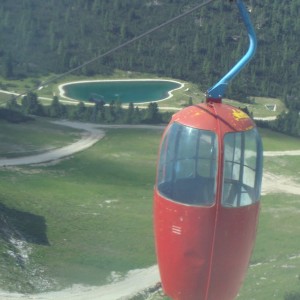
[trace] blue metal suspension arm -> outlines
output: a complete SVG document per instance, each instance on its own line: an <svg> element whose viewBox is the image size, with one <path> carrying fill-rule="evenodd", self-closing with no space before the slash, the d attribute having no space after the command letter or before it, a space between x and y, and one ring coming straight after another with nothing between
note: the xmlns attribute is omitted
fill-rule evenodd
<svg viewBox="0 0 300 300"><path fill-rule="evenodd" d="M206 97L210 99L220 99L223 97L228 84L245 66L251 59L254 55L256 50L257 45L257 41L255 31L253 26L248 12L242 0L237 0L236 2L244 23L247 29L249 38L249 46L248 50L245 54L227 74L212 87L207 91Z"/></svg>

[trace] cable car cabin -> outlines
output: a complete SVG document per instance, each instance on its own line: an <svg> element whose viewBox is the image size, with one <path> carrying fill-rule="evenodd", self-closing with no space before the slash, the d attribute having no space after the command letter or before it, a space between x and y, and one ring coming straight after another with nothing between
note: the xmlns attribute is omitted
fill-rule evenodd
<svg viewBox="0 0 300 300"><path fill-rule="evenodd" d="M188 107L174 115L163 136L160 151L154 197L154 214L156 249L162 284L165 293L175 300L232 300L236 297L246 272L256 236L262 175L262 144L254 122L242 111L226 104L209 102Z"/></svg>

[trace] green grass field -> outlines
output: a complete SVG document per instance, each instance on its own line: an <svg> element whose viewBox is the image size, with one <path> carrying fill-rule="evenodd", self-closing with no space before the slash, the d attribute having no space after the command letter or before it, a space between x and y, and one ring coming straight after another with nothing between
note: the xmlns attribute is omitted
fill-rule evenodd
<svg viewBox="0 0 300 300"><path fill-rule="evenodd" d="M264 150L267 151L282 151L295 150L299 150L300 148L300 139L296 137L293 137L285 135L281 133L276 132L266 129L259 128L259 132L263 140Z"/></svg>
<svg viewBox="0 0 300 300"><path fill-rule="evenodd" d="M154 181L156 155L161 132L157 131L122 130L118 131L111 130L101 143L80 154L55 166L43 167L28 167L5 169L0 170L1 183L0 190L0 203L11 210L18 212L29 213L43 218L46 228L44 234L39 235L45 238L46 234L49 244L32 243L31 263L40 266L44 271L44 276L55 279L54 287L63 287L74 283L97 284L104 284L112 271L123 273L133 269L150 266L155 263L152 227L152 192ZM0 283L2 287L14 289L14 283L5 277ZM41 289L34 286L28 287L25 282L18 290L35 291ZM28 236L35 234L29 230ZM19 228L27 224L18 224Z"/></svg>
<svg viewBox="0 0 300 300"><path fill-rule="evenodd" d="M21 232L29 254L29 261L22 263L10 254L14 247L0 229L0 288L16 291L35 292L61 288L78 283L92 285L102 285L110 279L112 270L121 275L132 269L148 267L156 263L154 249L152 223L152 194L155 175L156 156L162 131L122 129L118 130L108 130L105 138L91 148L55 165L41 166L27 166L15 168L0 168L0 226L8 225L16 231ZM283 194L270 194L262 197L262 207L256 245L247 277L239 296L239 300L292 299L284 298L293 293L300 293L300 254L298 237L300 226L299 214L300 210L299 196ZM23 133L30 145L43 148L56 142L64 144L64 137L68 136L70 142L78 133L67 130L66 135L54 130L44 139L36 136L35 126ZM290 150L300 149L299 140L263 130L264 150ZM298 157L289 158L283 157L285 169L277 168L274 158L265 160L265 170L283 174L294 175L299 181L300 161ZM23 137L17 128L8 126L9 134L17 139ZM168 299L155 294L152 299ZM49 125L49 131L53 130L53 126Z"/></svg>
<svg viewBox="0 0 300 300"><path fill-rule="evenodd" d="M47 150L64 146L78 139L81 137L80 130L73 129L63 126L50 123L40 118L36 118L35 120L16 124L4 122L0 120L0 138L1 142L0 153L0 157L16 157L34 154Z"/></svg>
<svg viewBox="0 0 300 300"><path fill-rule="evenodd" d="M272 194L262 197L262 206L255 250L253 254L245 283L241 291L239 299L283 299L288 293L292 293L293 291L300 292L300 256L299 241L296 233L300 227L299 215L300 207L299 196L283 194Z"/></svg>

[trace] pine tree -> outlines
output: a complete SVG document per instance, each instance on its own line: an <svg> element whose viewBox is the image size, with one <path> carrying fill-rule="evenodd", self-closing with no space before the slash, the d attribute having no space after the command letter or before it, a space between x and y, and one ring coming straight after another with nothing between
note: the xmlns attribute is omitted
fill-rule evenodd
<svg viewBox="0 0 300 300"><path fill-rule="evenodd" d="M61 105L59 101L59 98L56 96L54 96L49 109L49 113L50 117L57 118L63 117L62 116L62 110Z"/></svg>
<svg viewBox="0 0 300 300"><path fill-rule="evenodd" d="M134 114L133 113L132 123L135 124L140 124L142 119L141 113L138 107L135 107Z"/></svg>
<svg viewBox="0 0 300 300"><path fill-rule="evenodd" d="M34 92L29 92L27 95L22 98L21 102L21 106L22 112L26 113L24 114L29 114L42 116L44 114L43 110L43 106L39 103L38 99L37 94L33 93Z"/></svg>
<svg viewBox="0 0 300 300"><path fill-rule="evenodd" d="M146 114L146 115L145 121L148 123L154 124L152 123L157 123L161 122L161 117L159 113L158 106L156 102L151 102L148 106Z"/></svg>
<svg viewBox="0 0 300 300"><path fill-rule="evenodd" d="M134 113L134 104L131 102L130 101L128 108L126 112L126 117L125 122L128 124L132 124L134 120L133 121Z"/></svg>
<svg viewBox="0 0 300 300"><path fill-rule="evenodd" d="M20 110L20 106L17 101L16 99L17 98L13 96L7 101L6 105L6 109L7 108L11 110L16 110L16 111Z"/></svg>
<svg viewBox="0 0 300 300"><path fill-rule="evenodd" d="M12 79L14 76L14 67L13 60L11 55L9 55L6 60L5 63L5 68L4 75L6 79Z"/></svg>

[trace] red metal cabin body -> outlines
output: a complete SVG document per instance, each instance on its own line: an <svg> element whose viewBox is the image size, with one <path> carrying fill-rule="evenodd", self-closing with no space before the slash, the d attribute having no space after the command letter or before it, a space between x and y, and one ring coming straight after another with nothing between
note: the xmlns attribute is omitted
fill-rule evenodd
<svg viewBox="0 0 300 300"><path fill-rule="evenodd" d="M165 131L161 143L154 197L154 221L157 256L163 289L168 296L175 300L232 300L236 297L246 272L255 240L259 208L259 201L262 172L262 145L254 123L243 111L225 104L209 102L191 106L175 114Z"/></svg>

